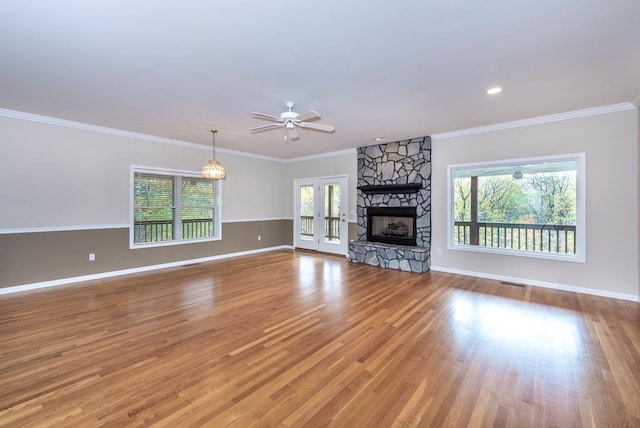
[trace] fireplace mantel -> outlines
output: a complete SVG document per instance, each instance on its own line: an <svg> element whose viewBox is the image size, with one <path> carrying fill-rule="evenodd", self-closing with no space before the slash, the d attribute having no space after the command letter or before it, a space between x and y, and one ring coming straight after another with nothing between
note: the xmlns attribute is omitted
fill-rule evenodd
<svg viewBox="0 0 640 428"><path fill-rule="evenodd" d="M415 193L419 191L423 185L419 183L410 183L408 184L398 184L376 185L368 185L358 186L357 189L367 194L402 194Z"/></svg>

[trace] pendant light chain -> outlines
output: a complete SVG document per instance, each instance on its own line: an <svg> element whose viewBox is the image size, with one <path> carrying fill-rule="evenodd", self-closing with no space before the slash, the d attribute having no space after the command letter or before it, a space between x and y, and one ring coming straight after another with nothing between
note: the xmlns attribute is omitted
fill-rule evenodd
<svg viewBox="0 0 640 428"><path fill-rule="evenodd" d="M212 134L212 160L216 161L215 160L215 135L217 132L217 130L215 129L211 129L210 131Z"/></svg>

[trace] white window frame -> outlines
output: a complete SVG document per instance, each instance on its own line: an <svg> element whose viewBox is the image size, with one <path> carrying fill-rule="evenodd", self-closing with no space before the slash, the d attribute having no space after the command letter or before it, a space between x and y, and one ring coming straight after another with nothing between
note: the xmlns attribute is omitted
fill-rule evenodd
<svg viewBox="0 0 640 428"><path fill-rule="evenodd" d="M511 159L471 163L453 164L447 166L447 249L455 250L536 258L548 259L582 263L586 263L586 190L585 153L574 153L570 154ZM453 230L455 221L454 217L455 190L453 185L455 171L459 169L493 167L498 166L519 165L549 161L561 161L564 160L573 160L577 161L576 180L576 254L563 254L487 247L472 245L454 244Z"/></svg>
<svg viewBox="0 0 640 428"><path fill-rule="evenodd" d="M214 216L213 220L215 235L211 237L190 239L182 239L181 234L181 229L176 231L176 239L167 241L162 241L147 243L134 243L134 213L135 209L134 205L135 177L135 173L145 173L159 175L202 178L200 172L185 170L178 170L135 165L130 165L130 210L129 217L130 221L129 232L129 248L134 249L169 246L222 240L222 184L221 180L214 180L214 186L218 186L214 191L214 196L213 206ZM180 199L176 203L181 204Z"/></svg>

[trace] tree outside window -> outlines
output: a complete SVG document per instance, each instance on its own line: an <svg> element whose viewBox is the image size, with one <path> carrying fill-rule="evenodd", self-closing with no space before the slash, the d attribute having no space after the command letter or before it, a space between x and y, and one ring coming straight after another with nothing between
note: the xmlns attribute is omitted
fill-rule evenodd
<svg viewBox="0 0 640 428"><path fill-rule="evenodd" d="M581 247L579 241L585 237L580 235L578 222L584 212L579 200L580 178L579 171L583 170L584 156L572 155L568 157L517 160L490 164L478 164L450 167L450 190L452 194L450 246L455 247L478 247L523 252L566 255L575 255Z"/></svg>

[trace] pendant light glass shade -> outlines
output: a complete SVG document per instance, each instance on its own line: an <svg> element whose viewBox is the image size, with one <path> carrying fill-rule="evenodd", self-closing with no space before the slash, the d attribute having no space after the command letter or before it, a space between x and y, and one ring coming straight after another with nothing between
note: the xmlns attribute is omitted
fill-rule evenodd
<svg viewBox="0 0 640 428"><path fill-rule="evenodd" d="M226 179L226 171L219 162L215 160L215 133L218 131L214 129L212 131L211 129L213 141L212 148L213 159L209 161L207 165L204 166L201 171L202 178L218 180L218 179Z"/></svg>
<svg viewBox="0 0 640 428"><path fill-rule="evenodd" d="M210 160L207 165L203 167L201 172L203 178L212 179L226 179L226 172L224 168L220 165L218 161L214 160Z"/></svg>

